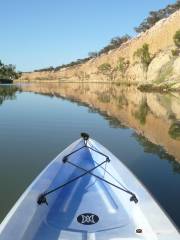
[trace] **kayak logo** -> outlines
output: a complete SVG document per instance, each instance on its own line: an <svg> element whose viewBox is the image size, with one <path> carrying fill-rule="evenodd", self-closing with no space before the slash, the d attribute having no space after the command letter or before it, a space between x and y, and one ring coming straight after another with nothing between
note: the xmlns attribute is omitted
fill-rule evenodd
<svg viewBox="0 0 180 240"><path fill-rule="evenodd" d="M95 224L99 221L99 217L97 215L90 213L86 213L82 214L77 217L77 221L82 224L86 225L90 225Z"/></svg>

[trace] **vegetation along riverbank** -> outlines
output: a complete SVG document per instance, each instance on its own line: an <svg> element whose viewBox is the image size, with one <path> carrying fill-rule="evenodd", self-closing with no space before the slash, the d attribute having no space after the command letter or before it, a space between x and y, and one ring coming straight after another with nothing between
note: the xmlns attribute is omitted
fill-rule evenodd
<svg viewBox="0 0 180 240"><path fill-rule="evenodd" d="M135 29L138 35L132 39L129 35L113 38L109 44L98 52L90 52L89 57L72 62L68 64L55 67L50 67L23 74L17 81L37 82L42 81L53 81L60 82L64 81L83 82L114 82L119 84L123 83L137 85L140 90L145 91L180 91L180 1L178 1L174 4L168 5L166 8L150 12L149 16L137 27Z"/></svg>
<svg viewBox="0 0 180 240"><path fill-rule="evenodd" d="M21 75L21 73L16 71L16 69L14 65L10 64L6 65L7 64L3 64L0 60L0 84L5 84L9 83L8 84L13 82L14 79L18 79Z"/></svg>

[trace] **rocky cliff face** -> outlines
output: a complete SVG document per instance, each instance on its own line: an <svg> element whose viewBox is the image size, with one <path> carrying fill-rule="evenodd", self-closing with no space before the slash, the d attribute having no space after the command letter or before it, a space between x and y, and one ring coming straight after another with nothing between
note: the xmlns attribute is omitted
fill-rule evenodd
<svg viewBox="0 0 180 240"><path fill-rule="evenodd" d="M173 37L176 31L180 29L180 10L179 10L166 19L164 19L156 23L152 28L123 44L118 48L100 56L92 59L83 64L75 65L77 66L62 69L58 71L50 71L26 73L22 74L21 80L40 80L75 81L91 81L96 82L105 81L128 82L126 83L145 84L150 83L154 85L160 85L165 84L175 89L180 88L180 55L172 56L172 50L176 48L173 41ZM146 42L149 46L149 50L152 60L146 70L145 70L140 62L135 60L134 55L135 51L143 46ZM116 69L117 63L119 58L123 58L130 63L129 64L124 74ZM98 66L105 63L111 64L111 74L104 73L99 71Z"/></svg>

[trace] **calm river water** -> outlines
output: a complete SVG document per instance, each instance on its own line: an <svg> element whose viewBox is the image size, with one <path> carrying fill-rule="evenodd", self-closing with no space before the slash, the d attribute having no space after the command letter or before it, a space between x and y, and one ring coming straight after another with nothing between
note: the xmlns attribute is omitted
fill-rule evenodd
<svg viewBox="0 0 180 240"><path fill-rule="evenodd" d="M69 144L80 136L80 132L85 131L105 146L124 162L143 183L173 220L180 229L180 94L141 93L135 87L122 87L110 84L82 84L78 83L50 84L33 84L22 84L19 89L15 86L0 86L0 220L1 222L7 213L22 193L31 182L52 159Z"/></svg>

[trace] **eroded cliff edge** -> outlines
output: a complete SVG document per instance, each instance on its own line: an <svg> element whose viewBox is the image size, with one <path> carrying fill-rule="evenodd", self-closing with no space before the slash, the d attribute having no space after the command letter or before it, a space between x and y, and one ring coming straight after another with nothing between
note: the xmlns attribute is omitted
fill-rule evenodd
<svg viewBox="0 0 180 240"><path fill-rule="evenodd" d="M180 53L173 54L172 52L176 49L173 38L175 34L180 28L180 10L178 10L168 18L160 20L152 28L132 39L123 44L118 48L107 53L94 58L82 64L79 64L73 67L63 68L58 71L48 71L25 73L22 76L19 80L24 81L75 81L98 82L105 82L110 81L120 83L136 84L143 87L148 86L146 89L151 88L165 90L180 90ZM145 44L148 45L151 58L150 62L146 68L144 67L142 62L135 57L135 52ZM124 69L117 67L121 59L121 67L123 64ZM104 69L99 68L104 65Z"/></svg>

